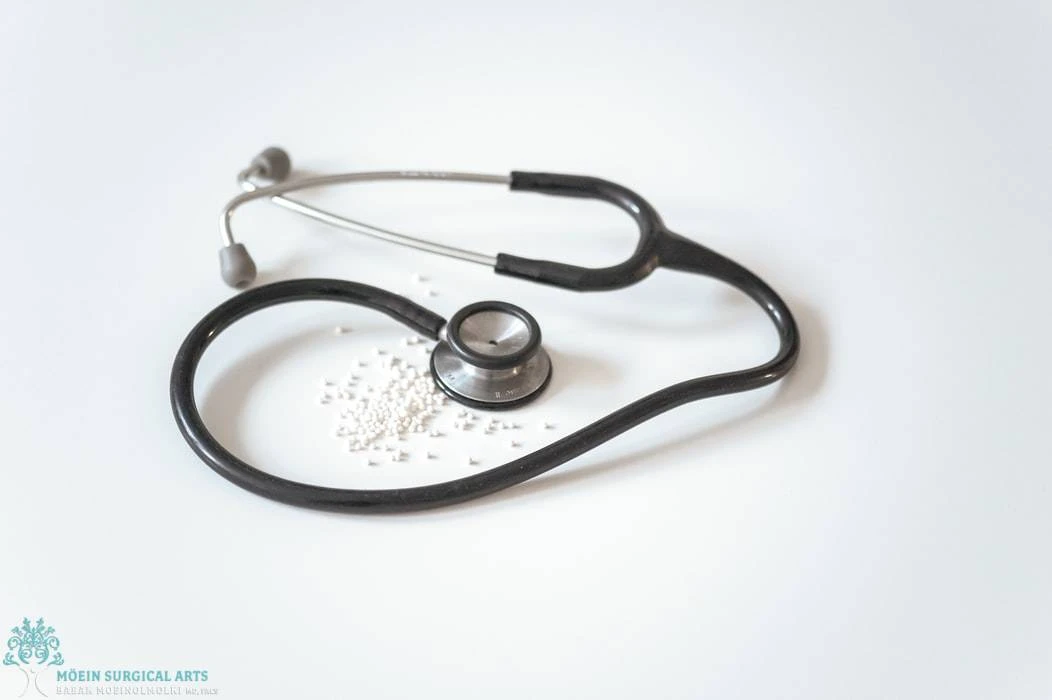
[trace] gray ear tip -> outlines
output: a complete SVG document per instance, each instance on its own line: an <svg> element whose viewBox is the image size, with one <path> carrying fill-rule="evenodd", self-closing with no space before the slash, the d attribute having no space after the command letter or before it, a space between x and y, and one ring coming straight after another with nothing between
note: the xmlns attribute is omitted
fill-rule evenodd
<svg viewBox="0 0 1052 700"><path fill-rule="evenodd" d="M291 159L287 152L279 147L273 146L265 149L253 159L252 166L258 168L261 175L275 182L283 181L291 171Z"/></svg>
<svg viewBox="0 0 1052 700"><path fill-rule="evenodd" d="M225 283L234 288L245 288L254 281L257 271L254 261L243 244L237 243L223 248L219 252L221 275Z"/></svg>

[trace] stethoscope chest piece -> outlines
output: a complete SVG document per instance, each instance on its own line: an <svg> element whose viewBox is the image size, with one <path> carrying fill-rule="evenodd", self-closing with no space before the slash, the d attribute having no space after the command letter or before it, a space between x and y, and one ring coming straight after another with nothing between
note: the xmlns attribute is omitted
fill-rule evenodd
<svg viewBox="0 0 1052 700"><path fill-rule="evenodd" d="M484 301L472 304L458 311L446 325L444 337L435 348L431 357L431 373L438 386L455 401L469 406L489 410L514 408L535 399L549 383L552 370L550 358L541 345L541 331L535 319L522 308L504 302Z"/></svg>

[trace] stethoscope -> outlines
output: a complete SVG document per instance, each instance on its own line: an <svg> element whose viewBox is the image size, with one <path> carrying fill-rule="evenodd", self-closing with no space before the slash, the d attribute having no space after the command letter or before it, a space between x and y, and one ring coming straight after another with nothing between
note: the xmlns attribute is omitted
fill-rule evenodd
<svg viewBox="0 0 1052 700"><path fill-rule="evenodd" d="M655 416L686 403L720 395L753 390L781 379L793 368L800 347L797 326L787 305L764 281L734 261L667 229L654 208L643 197L620 185L594 177L532 172L513 172L509 175L424 171L387 171L350 173L286 180L292 171L289 156L279 148L267 148L237 178L244 192L225 205L219 222L223 245L219 255L222 278L232 287L247 288L255 279L256 267L243 244L235 242L231 228L232 215L241 205L261 198L325 224L429 252L490 266L498 273L577 291L613 290L639 282L659 267L706 275L738 288L762 307L776 327L781 345L772 360L747 369L685 380L645 396L544 447L498 467L442 483L395 489L348 489L319 486L281 478L255 468L228 451L205 426L195 401L194 380L200 358L217 336L241 318L273 305L306 300L338 301L376 309L436 342L430 361L431 374L438 387L453 400L476 409L495 410L520 406L540 397L552 374L552 361L542 345L541 329L532 315L515 305L488 300L467 305L448 320L410 300L374 286L336 279L297 279L267 284L241 292L213 309L190 331L175 357L170 382L170 398L178 427L191 448L209 467L234 483L256 494L297 506L344 512L401 512L451 505L490 494L555 468ZM604 268L591 268L500 253L492 256L442 245L342 217L286 196L293 192L321 186L388 180L438 180L509 185L511 190L603 200L618 206L634 218L641 234L634 253L622 263ZM260 177L272 183L260 186Z"/></svg>

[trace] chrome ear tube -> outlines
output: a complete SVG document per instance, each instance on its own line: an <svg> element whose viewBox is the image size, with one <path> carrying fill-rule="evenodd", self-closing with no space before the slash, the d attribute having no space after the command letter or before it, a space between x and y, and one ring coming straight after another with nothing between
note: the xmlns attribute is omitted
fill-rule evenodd
<svg viewBox="0 0 1052 700"><path fill-rule="evenodd" d="M240 290L252 284L256 275L256 267L244 245L235 242L230 222L236 209L248 202L264 198L281 207L336 228L426 252L493 267L498 259L494 256L446 245L374 226L327 211L288 196L289 193L331 185L406 180L419 180L508 185L511 176L447 171L382 171L347 173L325 176L288 179L291 169L291 159L283 149L270 147L258 154L238 176L238 182L244 192L229 202L223 210L220 220L220 233L223 245L220 251L221 277L230 286ZM257 182L258 178L266 179L264 183Z"/></svg>

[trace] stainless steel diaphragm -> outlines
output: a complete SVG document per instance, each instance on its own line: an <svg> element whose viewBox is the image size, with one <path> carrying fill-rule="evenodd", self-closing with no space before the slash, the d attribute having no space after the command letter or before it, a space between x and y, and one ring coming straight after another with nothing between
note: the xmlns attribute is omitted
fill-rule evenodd
<svg viewBox="0 0 1052 700"><path fill-rule="evenodd" d="M535 319L523 309L508 303L496 301L485 301L472 304L455 313L446 326L445 338L436 345L431 357L431 372L438 386L455 401L473 407L492 410L516 407L536 398L549 382L552 370L549 356L541 345L541 330Z"/></svg>

